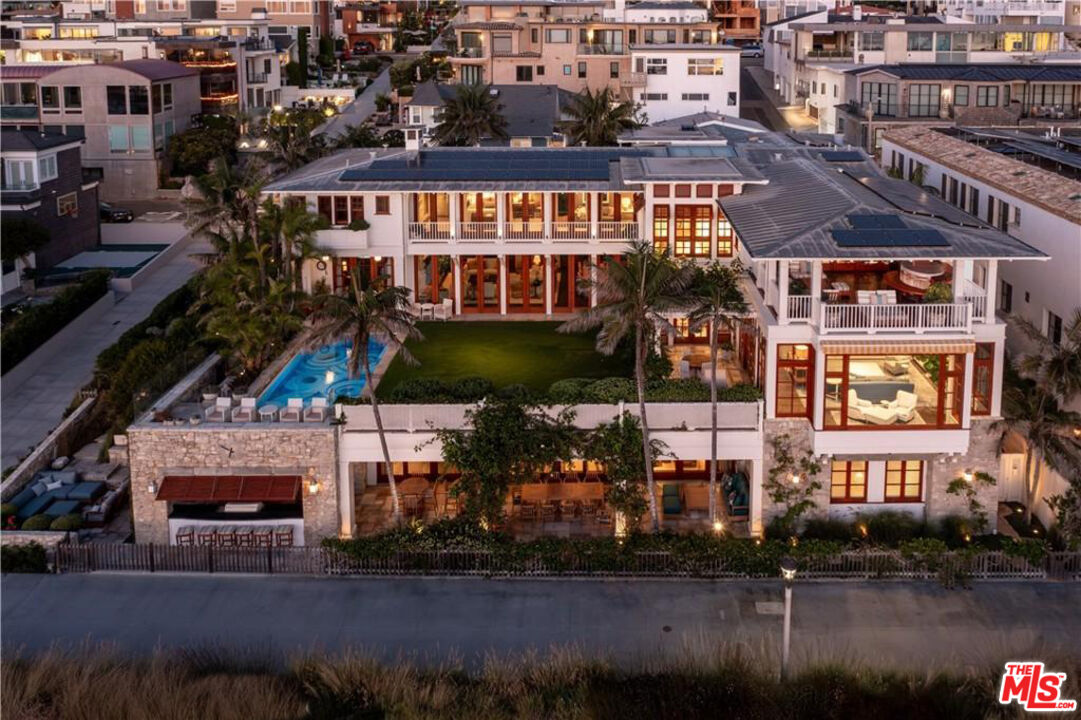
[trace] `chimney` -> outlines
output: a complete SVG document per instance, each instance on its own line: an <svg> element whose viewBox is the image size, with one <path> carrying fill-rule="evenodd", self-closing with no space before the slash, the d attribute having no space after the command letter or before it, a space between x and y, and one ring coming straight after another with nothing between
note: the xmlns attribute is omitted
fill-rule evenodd
<svg viewBox="0 0 1081 720"><path fill-rule="evenodd" d="M852 11L852 17L854 22L862 22L862 6L859 4L854 4Z"/></svg>

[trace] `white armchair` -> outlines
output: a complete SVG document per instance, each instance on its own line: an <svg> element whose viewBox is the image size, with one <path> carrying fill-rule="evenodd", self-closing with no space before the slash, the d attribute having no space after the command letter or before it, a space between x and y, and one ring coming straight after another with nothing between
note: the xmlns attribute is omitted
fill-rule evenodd
<svg viewBox="0 0 1081 720"><path fill-rule="evenodd" d="M433 319L448 320L453 315L454 301L448 298L443 300L442 303L435 306L433 314Z"/></svg>
<svg viewBox="0 0 1081 720"><path fill-rule="evenodd" d="M895 411L899 420L906 423L912 420L914 416L918 398L916 394L903 390L898 392L895 400L890 403L889 408Z"/></svg>

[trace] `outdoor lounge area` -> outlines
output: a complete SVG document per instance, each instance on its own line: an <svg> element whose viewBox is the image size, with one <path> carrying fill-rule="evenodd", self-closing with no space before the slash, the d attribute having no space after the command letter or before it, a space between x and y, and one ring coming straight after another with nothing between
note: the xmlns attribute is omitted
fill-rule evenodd
<svg viewBox="0 0 1081 720"><path fill-rule="evenodd" d="M574 461L552 471L536 482L513 486L505 498L504 509L507 531L520 540L541 537L591 537L611 535L617 531L615 514L606 500L607 486L602 469L597 463ZM662 527L673 532L705 532L714 528L709 520L709 486L707 481L674 479L677 474L696 475L708 466L707 461L687 462L658 460L656 471L656 492ZM456 477L450 473L398 477L398 489L404 519L429 523L459 515L463 501L455 492ZM735 467L739 464L728 462L718 476L718 510L724 527L736 535L746 535L749 512L749 486L747 474ZM389 487L381 473L379 484L360 487L356 500L357 532L361 535L375 534L388 528L392 520L392 503ZM406 463L410 466L442 466L442 463ZM649 530L648 511L639 529Z"/></svg>

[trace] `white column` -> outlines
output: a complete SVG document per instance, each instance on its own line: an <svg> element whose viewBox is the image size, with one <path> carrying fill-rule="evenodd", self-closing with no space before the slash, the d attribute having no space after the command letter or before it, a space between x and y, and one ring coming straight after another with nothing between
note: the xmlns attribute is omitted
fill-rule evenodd
<svg viewBox="0 0 1081 720"><path fill-rule="evenodd" d="M596 306L598 297L597 280L597 255L590 255L590 276L591 280L590 295L590 300L591 306Z"/></svg>
<svg viewBox="0 0 1081 720"><path fill-rule="evenodd" d="M1004 354L1005 348L1005 340L1000 340L994 343L993 354L992 380L991 393L991 402L990 413L992 417L999 417L1001 414L1001 398L1003 386L1003 381L1005 358Z"/></svg>
<svg viewBox="0 0 1081 720"><path fill-rule="evenodd" d="M544 243L551 243L553 210L552 197L552 193L542 193L543 203L543 227Z"/></svg>
<svg viewBox="0 0 1081 720"><path fill-rule="evenodd" d="M776 378L777 368L776 356L777 350L777 344L774 342L768 342L768 339L763 339L758 342L767 342L766 363L764 378L764 396L766 400L766 405L765 412L768 419L775 419L776 401L775 393L777 380Z"/></svg>
<svg viewBox="0 0 1081 720"><path fill-rule="evenodd" d="M968 260L959 259L953 261L953 303L959 303L964 293L964 288L968 272L970 261Z"/></svg>
<svg viewBox="0 0 1081 720"><path fill-rule="evenodd" d="M763 491L763 483L762 460L751 460L750 465L750 531L752 536L761 537L763 529L762 513Z"/></svg>
<svg viewBox="0 0 1081 720"><path fill-rule="evenodd" d="M777 308L780 324L789 324L788 309L788 298L790 267L790 262L786 260L782 260L779 264L778 291L778 306Z"/></svg>
<svg viewBox="0 0 1081 720"><path fill-rule="evenodd" d="M452 191L449 195L449 216L451 241L454 242L458 235L458 224L460 220L460 194Z"/></svg>
<svg viewBox="0 0 1081 720"><path fill-rule="evenodd" d="M457 255L451 255L453 265L454 299L455 314L461 314L462 310L462 297L461 274L460 257Z"/></svg>
<svg viewBox="0 0 1081 720"><path fill-rule="evenodd" d="M599 235L599 217L600 213L599 202L599 193L586 193L589 204L589 212L591 228L591 239L595 242Z"/></svg>
<svg viewBox="0 0 1081 720"><path fill-rule="evenodd" d="M496 205L497 237L501 239L504 237L504 227L506 211L505 203L506 201L506 193L499 193L495 193Z"/></svg>
<svg viewBox="0 0 1081 720"><path fill-rule="evenodd" d="M818 347L814 347L815 354L814 361L814 374L813 411L812 426L816 429L821 430L824 426L825 384L826 359Z"/></svg>
<svg viewBox="0 0 1081 720"><path fill-rule="evenodd" d="M823 274L823 263L819 260L814 260L811 265L811 323L817 325L819 321L819 310L821 303ZM820 428L820 425L815 426Z"/></svg>
<svg viewBox="0 0 1081 720"><path fill-rule="evenodd" d="M987 260L986 293L986 313L985 322L990 323L994 322L997 305L997 297L998 283L997 276L998 260ZM999 364L996 360L996 369Z"/></svg>
<svg viewBox="0 0 1081 720"><path fill-rule="evenodd" d="M552 268L553 256L547 255L545 258L545 309L546 315L551 315L553 311L553 295L555 290L552 286L553 273ZM546 215L546 223L549 222L550 215Z"/></svg>
<svg viewBox="0 0 1081 720"><path fill-rule="evenodd" d="M507 264L505 254L498 257L499 264L500 288L500 312L503 316L507 314L507 288L509 280L507 272ZM526 292L526 281L523 273L523 293Z"/></svg>
<svg viewBox="0 0 1081 720"><path fill-rule="evenodd" d="M964 378L964 382L962 390L962 420L961 427L967 429L971 427L971 411L972 401L974 365L974 353L967 353L965 357Z"/></svg>
<svg viewBox="0 0 1081 720"><path fill-rule="evenodd" d="M711 207L710 234L710 252L709 256L711 261L716 260L717 258L717 232L718 216L717 218L718 209L715 205Z"/></svg>
<svg viewBox="0 0 1081 720"><path fill-rule="evenodd" d="M337 487L339 510L339 537L344 538L351 538L355 536L356 525L355 490L352 475L350 471L350 463L339 454L339 458L337 478ZM338 445L341 446L341 426L338 426Z"/></svg>

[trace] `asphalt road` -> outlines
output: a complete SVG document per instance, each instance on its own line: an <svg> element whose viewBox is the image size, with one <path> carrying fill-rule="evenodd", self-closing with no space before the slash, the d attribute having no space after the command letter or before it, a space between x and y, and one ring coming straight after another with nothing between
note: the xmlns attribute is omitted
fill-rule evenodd
<svg viewBox="0 0 1081 720"><path fill-rule="evenodd" d="M789 129L788 123L764 93L748 71L749 66L761 66L763 61L759 59L743 58L741 62L740 83L740 118L759 122L770 130L783 131Z"/></svg>
<svg viewBox="0 0 1081 720"><path fill-rule="evenodd" d="M288 655L302 650L360 648L389 658L405 654L436 663L450 653L472 662L491 650L500 653L569 646L627 663L735 643L775 659L780 643L782 593L778 581L738 582L323 578L192 575L71 574L58 576L6 575L0 580L3 647L45 648L57 642L107 641L133 652L147 652L157 646L224 645ZM837 657L921 667L1041 658L1081 648L1081 584L981 583L972 590L946 590L932 583L805 583L794 588L793 661Z"/></svg>

